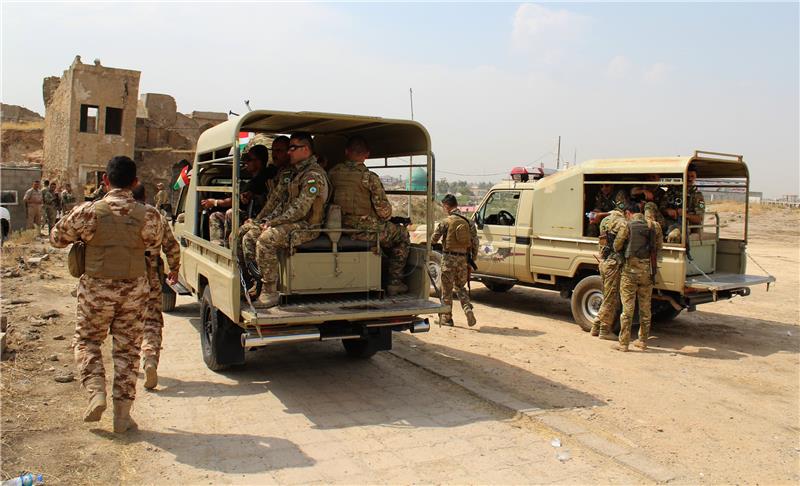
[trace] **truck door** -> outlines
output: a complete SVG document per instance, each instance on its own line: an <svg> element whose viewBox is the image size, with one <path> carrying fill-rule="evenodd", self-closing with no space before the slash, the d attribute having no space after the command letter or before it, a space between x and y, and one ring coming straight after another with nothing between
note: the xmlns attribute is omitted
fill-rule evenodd
<svg viewBox="0 0 800 486"><path fill-rule="evenodd" d="M475 216L480 244L477 263L478 267L477 273L500 276L514 278L512 253L516 233L515 226L518 210L520 191L516 190L495 190L488 195L483 204L477 211Z"/></svg>

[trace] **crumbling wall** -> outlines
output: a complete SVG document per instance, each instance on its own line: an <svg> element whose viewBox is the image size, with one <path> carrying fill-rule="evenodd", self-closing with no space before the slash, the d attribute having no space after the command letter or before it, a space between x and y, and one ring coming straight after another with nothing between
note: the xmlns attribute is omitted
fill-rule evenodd
<svg viewBox="0 0 800 486"><path fill-rule="evenodd" d="M3 126L0 132L0 163L41 163L41 157L43 142L43 128L29 128L14 129Z"/></svg>

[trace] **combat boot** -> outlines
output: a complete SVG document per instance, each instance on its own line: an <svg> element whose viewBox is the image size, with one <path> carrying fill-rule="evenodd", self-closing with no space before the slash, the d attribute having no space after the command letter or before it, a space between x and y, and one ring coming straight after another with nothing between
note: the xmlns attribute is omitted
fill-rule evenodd
<svg viewBox="0 0 800 486"><path fill-rule="evenodd" d="M637 339L633 344L634 346L642 351L644 351L648 349L647 342L640 339Z"/></svg>
<svg viewBox="0 0 800 486"><path fill-rule="evenodd" d="M96 422L100 420L103 413L107 407L107 397L105 389L105 380L101 377L91 377L84 385L90 392L89 404L84 414L83 419L86 422Z"/></svg>
<svg viewBox="0 0 800 486"><path fill-rule="evenodd" d="M263 308L269 308L277 306L279 302L280 298L280 294L276 292L274 293L263 293L258 297L257 302L258 307Z"/></svg>
<svg viewBox="0 0 800 486"><path fill-rule="evenodd" d="M113 429L114 433L123 433L129 430L134 430L139 427L130 415L130 411L133 404L133 400L127 400L115 399L113 402L113 411L114 415L113 424Z"/></svg>
<svg viewBox="0 0 800 486"><path fill-rule="evenodd" d="M447 316L439 315L438 322L439 326L454 326L454 322L452 318L452 316Z"/></svg>
<svg viewBox="0 0 800 486"><path fill-rule="evenodd" d="M601 328L599 332L599 339L615 341L619 341L619 336L609 330L602 328Z"/></svg>
<svg viewBox="0 0 800 486"><path fill-rule="evenodd" d="M612 349L622 352L628 352L628 346L626 343L625 345L619 344L614 344L616 345L612 345Z"/></svg>
<svg viewBox="0 0 800 486"><path fill-rule="evenodd" d="M474 314L473 309L466 309L465 312L467 318L467 322L469 327L473 327L476 323L477 322Z"/></svg>
<svg viewBox="0 0 800 486"><path fill-rule="evenodd" d="M592 324L590 334L592 336L598 336L600 333L601 328L599 322L595 320Z"/></svg>
<svg viewBox="0 0 800 486"><path fill-rule="evenodd" d="M154 389L158 385L157 364L155 358L145 358L143 368L145 376L144 387L147 389Z"/></svg>
<svg viewBox="0 0 800 486"><path fill-rule="evenodd" d="M386 290L387 295L391 297L392 296L400 295L405 293L408 291L408 287L402 282L398 282L396 283L387 285Z"/></svg>

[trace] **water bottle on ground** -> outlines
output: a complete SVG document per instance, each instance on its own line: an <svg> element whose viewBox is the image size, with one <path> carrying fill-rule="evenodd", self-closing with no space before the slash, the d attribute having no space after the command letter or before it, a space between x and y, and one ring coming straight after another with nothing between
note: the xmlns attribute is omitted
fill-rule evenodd
<svg viewBox="0 0 800 486"><path fill-rule="evenodd" d="M44 484L43 477L41 474L35 476L31 473L27 473L18 477L7 480L0 483L0 486L25 486L42 485Z"/></svg>

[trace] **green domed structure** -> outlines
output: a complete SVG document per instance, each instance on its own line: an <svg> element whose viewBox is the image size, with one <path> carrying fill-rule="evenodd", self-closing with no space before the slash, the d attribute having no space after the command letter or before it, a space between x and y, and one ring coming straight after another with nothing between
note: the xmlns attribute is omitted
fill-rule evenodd
<svg viewBox="0 0 800 486"><path fill-rule="evenodd" d="M412 170L410 187L411 188L407 187L408 190L419 191L425 191L427 188L427 174L426 169L421 167L417 167Z"/></svg>

